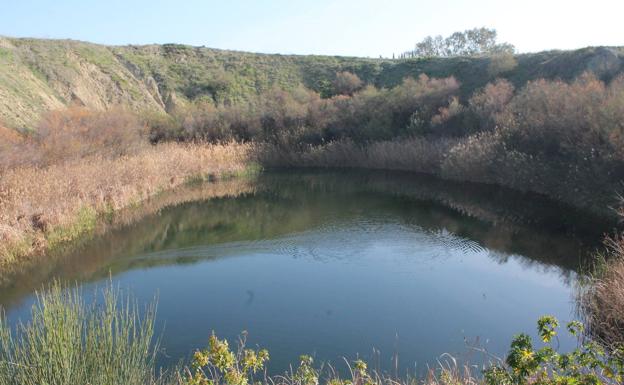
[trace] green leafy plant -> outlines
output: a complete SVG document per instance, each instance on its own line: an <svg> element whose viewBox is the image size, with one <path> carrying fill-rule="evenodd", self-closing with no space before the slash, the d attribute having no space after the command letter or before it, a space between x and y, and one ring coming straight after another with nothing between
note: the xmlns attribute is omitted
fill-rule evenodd
<svg viewBox="0 0 624 385"><path fill-rule="evenodd" d="M559 353L553 344L557 336L559 325L558 320L552 316L542 316L537 323L538 334L545 345L537 350L534 346L533 342L527 334L519 334L512 341L509 353L504 365L494 365L484 371L484 380L487 385L523 385L527 384L552 385L601 384L620 384L624 379L624 350L618 349L609 354L599 345L591 341L583 341L581 337L584 329L583 324L577 321L570 322L566 326L568 333L580 339L577 348L567 353Z"/></svg>
<svg viewBox="0 0 624 385"><path fill-rule="evenodd" d="M195 352L192 360L191 367L186 369L182 377L182 384L189 385L216 385L220 384L237 385L245 385L254 383L254 376L265 368L265 364L269 359L269 352L265 349L256 350L245 348L245 339L244 335L240 340L239 347L236 353L231 349L227 340L221 340L214 335L210 336L208 349L200 350Z"/></svg>

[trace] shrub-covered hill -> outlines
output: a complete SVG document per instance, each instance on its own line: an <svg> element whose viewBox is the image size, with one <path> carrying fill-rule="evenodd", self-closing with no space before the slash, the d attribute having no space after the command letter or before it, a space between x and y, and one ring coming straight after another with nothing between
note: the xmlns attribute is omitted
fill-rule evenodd
<svg viewBox="0 0 624 385"><path fill-rule="evenodd" d="M327 96L333 93L332 83L337 72L346 71L356 73L364 82L381 87L390 87L397 84L406 76L415 76L424 73L432 77L455 76L461 83L461 95L468 95L496 77L505 77L517 85L536 78L551 78L571 79L588 70L592 71L605 81L624 70L624 48L586 48L573 51L553 51L519 55L506 59L483 57L465 57L391 60L348 57L263 54L230 51L173 44L137 46L107 46L68 40L52 40L0 37L0 125L21 129L32 129L42 112L72 104L82 105L96 109L105 109L120 105L136 111L170 111L176 106L197 98L208 97L219 103L241 102L274 86L287 89L304 86Z"/></svg>

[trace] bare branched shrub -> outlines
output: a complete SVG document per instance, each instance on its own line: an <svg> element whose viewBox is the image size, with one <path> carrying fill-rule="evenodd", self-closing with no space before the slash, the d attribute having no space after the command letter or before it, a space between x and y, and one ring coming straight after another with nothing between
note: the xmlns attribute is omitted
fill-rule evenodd
<svg viewBox="0 0 624 385"><path fill-rule="evenodd" d="M106 157L115 157L137 153L139 149L145 145L144 130L134 114L120 109L105 112L99 111L93 111L80 107L71 107L65 110L49 112L43 117L33 138L36 153L32 155L40 164L47 165L97 154Z"/></svg>
<svg viewBox="0 0 624 385"><path fill-rule="evenodd" d="M4 147L10 145L16 144L20 142L24 139L23 136L16 131L8 128L4 126L0 122L0 147Z"/></svg>
<svg viewBox="0 0 624 385"><path fill-rule="evenodd" d="M506 110L505 123L508 144L528 153L537 154L541 153L552 156L574 156L596 158L613 154L614 148L609 139L613 132L622 130L621 122L624 118L624 110L613 108L614 102L619 96L617 81L609 88L592 74L585 74L570 84L560 81L552 81L540 80L528 83L511 102Z"/></svg>

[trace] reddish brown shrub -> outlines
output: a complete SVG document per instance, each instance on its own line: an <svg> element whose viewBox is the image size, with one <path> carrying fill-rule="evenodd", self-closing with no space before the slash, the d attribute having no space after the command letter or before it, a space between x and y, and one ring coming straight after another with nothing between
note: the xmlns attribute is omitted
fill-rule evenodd
<svg viewBox="0 0 624 385"><path fill-rule="evenodd" d="M494 128L500 119L500 115L512 98L514 93L514 87L508 80L500 79L495 82L487 84L484 89L475 93L469 100L469 110L477 117L479 129L484 130L490 130Z"/></svg>
<svg viewBox="0 0 624 385"><path fill-rule="evenodd" d="M0 146L13 145L19 143L24 139L22 135L16 131L6 127L0 123Z"/></svg>
<svg viewBox="0 0 624 385"><path fill-rule="evenodd" d="M103 112L90 110L79 107L72 107L65 110L50 112L44 115L38 127L37 133L34 137L35 149L39 154L33 154L35 158L39 158L39 164L51 164L96 154L107 157L121 156L134 153L145 144L144 130L135 115L121 109Z"/></svg>
<svg viewBox="0 0 624 385"><path fill-rule="evenodd" d="M31 137L21 134L14 130L1 126L0 127L0 173L8 169L19 166L33 164L35 160L34 144L32 142Z"/></svg>
<svg viewBox="0 0 624 385"><path fill-rule="evenodd" d="M364 84L360 78L356 75L350 72L343 71L345 72L338 72L334 81L333 84L335 94L342 95L353 95L354 93L362 88Z"/></svg>

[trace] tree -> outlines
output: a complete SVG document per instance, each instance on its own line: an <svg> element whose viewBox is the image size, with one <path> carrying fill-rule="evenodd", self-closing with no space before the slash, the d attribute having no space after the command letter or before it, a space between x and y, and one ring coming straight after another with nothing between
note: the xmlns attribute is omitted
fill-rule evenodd
<svg viewBox="0 0 624 385"><path fill-rule="evenodd" d="M429 36L419 43L416 44L415 52L417 56L428 57L445 56L445 42L442 36L439 35L434 37Z"/></svg>
<svg viewBox="0 0 624 385"><path fill-rule="evenodd" d="M477 56L499 54L513 54L515 50L514 46L508 43L497 43L497 33L495 29L490 29L482 27L468 30L461 32L456 32L445 38L439 35L435 37L429 36L417 43L414 50L404 53L404 57L442 57L465 56Z"/></svg>

